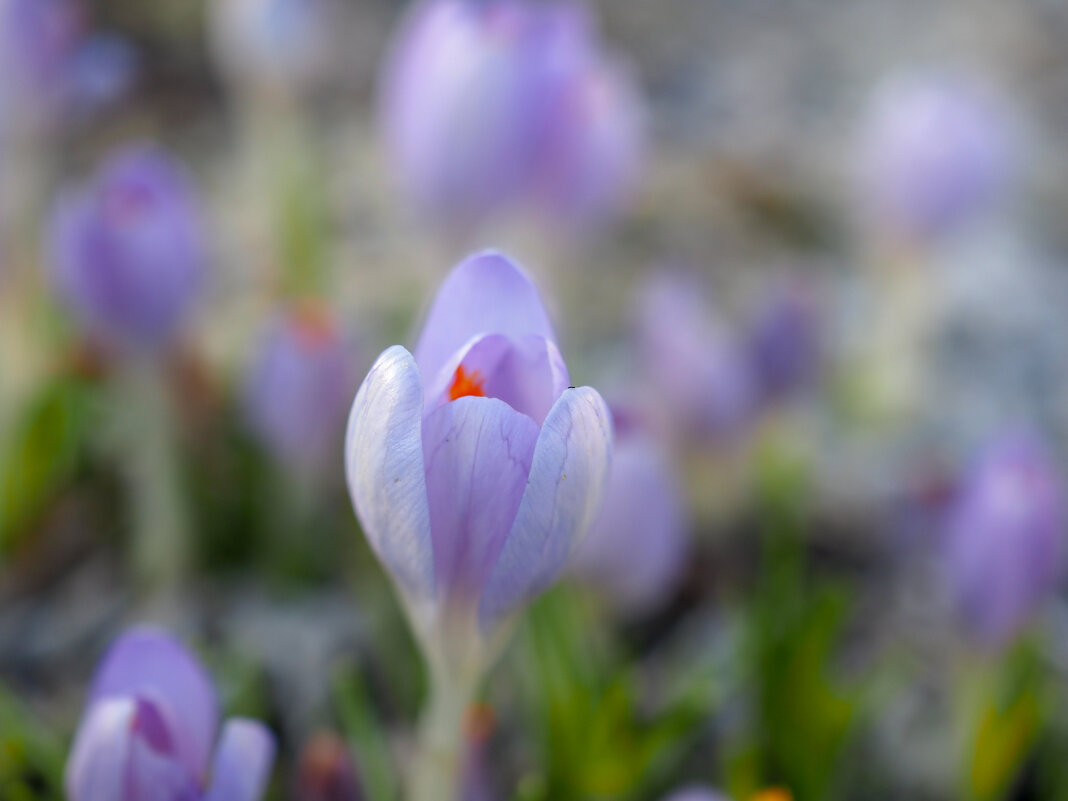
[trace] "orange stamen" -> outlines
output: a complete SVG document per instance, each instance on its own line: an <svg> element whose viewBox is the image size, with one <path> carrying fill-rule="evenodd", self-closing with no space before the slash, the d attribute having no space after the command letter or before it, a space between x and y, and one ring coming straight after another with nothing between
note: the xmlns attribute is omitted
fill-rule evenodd
<svg viewBox="0 0 1068 801"><path fill-rule="evenodd" d="M449 397L450 401L466 396L485 397L484 380L479 370L474 370L469 375L461 364L456 371L454 379L449 391Z"/></svg>
<svg viewBox="0 0 1068 801"><path fill-rule="evenodd" d="M752 801L792 801L792 794L788 791L782 788L769 788L756 794L752 797Z"/></svg>

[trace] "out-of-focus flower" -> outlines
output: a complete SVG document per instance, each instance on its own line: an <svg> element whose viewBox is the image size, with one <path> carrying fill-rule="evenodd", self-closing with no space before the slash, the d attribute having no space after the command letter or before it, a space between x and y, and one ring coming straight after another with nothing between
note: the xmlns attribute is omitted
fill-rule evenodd
<svg viewBox="0 0 1068 801"><path fill-rule="evenodd" d="M701 786L694 785L676 791L666 797L663 801L729 801L728 797Z"/></svg>
<svg viewBox="0 0 1068 801"><path fill-rule="evenodd" d="M78 730L66 768L65 787L68 801L257 801L263 794L274 757L274 737L258 722L237 718L227 721L216 743L219 712L215 689L201 665L179 643L160 631L141 627L125 634L112 646L96 673L85 714Z"/></svg>
<svg viewBox="0 0 1068 801"><path fill-rule="evenodd" d="M884 86L875 96L863 144L862 176L866 197L879 224L896 233L923 239L949 232L975 216L999 194L1010 172L1012 153L1007 114L977 88L962 80L942 77L899 79Z"/></svg>
<svg viewBox="0 0 1068 801"><path fill-rule="evenodd" d="M758 398L756 379L750 359L742 346L702 300L700 289L694 283L679 276L664 273L656 275L644 285L639 296L637 313L638 355L647 386L655 388L656 407L665 418L665 422L680 438L729 439L740 431L753 416Z"/></svg>
<svg viewBox="0 0 1068 801"><path fill-rule="evenodd" d="M384 134L403 191L421 213L447 227L470 228L497 214L535 203L557 221L593 220L616 211L625 201L641 161L643 119L637 93L626 72L602 57L588 15L571 3L540 4L514 0L475 3L468 0L430 0L416 6L395 39L384 69L380 99Z"/></svg>
<svg viewBox="0 0 1068 801"><path fill-rule="evenodd" d="M112 155L89 184L63 194L54 212L48 233L48 244L57 292L87 333L113 346L136 350L162 348L174 339L192 311L203 277L206 258L205 234L196 191L182 166L162 151L148 146L127 147Z"/></svg>
<svg viewBox="0 0 1068 801"><path fill-rule="evenodd" d="M121 99L133 85L139 61L138 53L126 39L112 34L98 34L86 39L76 54L71 69L71 101L74 110L82 114L88 114L112 104Z"/></svg>
<svg viewBox="0 0 1068 801"><path fill-rule="evenodd" d="M84 29L84 17L82 5L75 0L4 0L0 5L0 95L12 111L38 118L54 114L67 91L71 64L76 54Z"/></svg>
<svg viewBox="0 0 1068 801"><path fill-rule="evenodd" d="M772 288L756 311L749 328L748 340L750 353L760 394L765 401L774 401L792 393L812 380L819 367L821 353L818 311L815 298L809 288L801 282L791 281Z"/></svg>
<svg viewBox="0 0 1068 801"><path fill-rule="evenodd" d="M352 758L344 741L334 733L320 732L311 738L302 750L299 762L296 797L297 801L361 801L364 797Z"/></svg>
<svg viewBox="0 0 1068 801"><path fill-rule="evenodd" d="M949 592L964 625L976 639L994 648L1008 643L1027 622L1034 610L1055 588L1064 571L1066 520L1062 478L1039 442L1028 434L1010 433L991 443L978 459L947 516L944 566Z"/></svg>
<svg viewBox="0 0 1068 801"><path fill-rule="evenodd" d="M396 345L378 358L354 400L346 440L346 467L351 496L369 542L397 582L431 662L444 658L453 670L480 671L501 621L556 579L599 508L608 471L612 425L603 400L591 387L569 388L568 371L558 349L550 322L532 283L506 256L485 251L464 261L447 277L430 311L414 355Z"/></svg>
<svg viewBox="0 0 1068 801"><path fill-rule="evenodd" d="M355 382L351 355L340 325L325 305L305 301L283 314L271 325L263 341L249 378L246 395L248 412L255 431L280 462L313 470L337 458L336 450Z"/></svg>
<svg viewBox="0 0 1068 801"><path fill-rule="evenodd" d="M333 0L212 0L210 11L211 35L216 60L230 78L240 85L285 94L295 94L314 88L328 78L335 53L337 3Z"/></svg>
<svg viewBox="0 0 1068 801"><path fill-rule="evenodd" d="M573 568L577 575L597 587L623 613L639 613L661 602L677 581L690 545L688 522L683 492L666 454L642 423L631 415L613 410L615 436L611 469L601 510L574 559Z"/></svg>

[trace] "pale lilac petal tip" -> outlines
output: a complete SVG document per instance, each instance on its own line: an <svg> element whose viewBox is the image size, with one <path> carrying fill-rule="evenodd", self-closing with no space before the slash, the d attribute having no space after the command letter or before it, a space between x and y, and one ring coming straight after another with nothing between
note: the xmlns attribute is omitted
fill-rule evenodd
<svg viewBox="0 0 1068 801"><path fill-rule="evenodd" d="M418 598L431 598L435 587L433 557L422 442L423 387L419 369L410 353L401 346L392 346L378 358L356 395L349 418L345 449L346 474L352 501L370 544L407 592Z"/></svg>
<svg viewBox="0 0 1068 801"><path fill-rule="evenodd" d="M242 719L232 719L225 724L215 758L212 775L212 785L204 797L204 801L257 801L263 796L270 774L276 751L275 739L269 730L259 722Z"/></svg>
<svg viewBox="0 0 1068 801"><path fill-rule="evenodd" d="M610 414L601 396L589 386L565 391L546 418L535 449L528 485L507 541L490 577L480 603L479 615L482 627L488 630L518 605L549 585L563 569L578 540L583 537L599 508L609 468L612 438Z"/></svg>

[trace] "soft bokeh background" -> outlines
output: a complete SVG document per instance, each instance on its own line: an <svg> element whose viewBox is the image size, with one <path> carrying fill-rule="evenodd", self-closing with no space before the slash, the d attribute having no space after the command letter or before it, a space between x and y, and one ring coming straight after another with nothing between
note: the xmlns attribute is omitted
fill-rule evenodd
<svg viewBox="0 0 1068 801"><path fill-rule="evenodd" d="M374 0L326 2L331 23L298 41L296 23L280 23L275 58L259 64L209 1L84 2L86 32L111 38L71 69L79 90L1 94L0 115L0 799L60 799L63 762L94 664L114 634L137 620L159 620L194 645L221 682L226 709L264 717L281 739L273 798L312 798L305 747L338 760L326 731L341 737L369 800L394 799L423 691L423 669L389 585L360 534L345 490L340 457L344 411L377 352L412 338L441 278L466 253L492 245L519 259L551 308L575 382L603 390L640 474L622 500L676 482L603 527L613 532L640 518L637 545L608 544L530 610L492 676L471 729L476 790L498 799L656 799L687 782L719 787L740 801L769 786L786 787L796 799L1068 799L1068 598L1062 570L1068 397L1068 149L1068 9L1053 1L634 0L590 3L604 47L622 62L644 98L645 156L633 189L607 219L574 225L523 213L446 231L416 213L402 193L379 118L380 66L407 4ZM207 251L202 296L178 339L150 360L125 358L82 330L54 290L50 220L61 191L90 179L116 146L155 142L185 164L201 201ZM983 489L982 453L1015 436L1041 454L1025 464L1021 504ZM967 207L958 222L902 220L886 187L899 180ZM895 103L920 103L919 143L894 139ZM938 117L942 88L977 98L979 118ZM179 552L136 555L143 530L178 530ZM629 573L621 548L664 566L661 578ZM657 555L640 545L676 532L684 542ZM932 152L896 161L895 148L932 144ZM1020 510L1042 482L1046 507Z"/></svg>

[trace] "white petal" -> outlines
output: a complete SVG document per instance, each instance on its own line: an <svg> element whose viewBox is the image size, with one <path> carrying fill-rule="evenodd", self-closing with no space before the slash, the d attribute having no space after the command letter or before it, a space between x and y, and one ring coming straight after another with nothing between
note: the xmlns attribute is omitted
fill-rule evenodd
<svg viewBox="0 0 1068 801"><path fill-rule="evenodd" d="M521 603L528 600L554 581L565 566L573 549L585 534L599 508L609 468L612 439L610 414L601 396L589 386L565 391L547 416L536 446L527 487L507 541L490 577L480 603L480 622L484 630L488 630Z"/></svg>
<svg viewBox="0 0 1068 801"><path fill-rule="evenodd" d="M434 592L433 556L422 444L423 387L419 370L411 354L401 346L392 346L378 358L356 395L349 418L345 449L346 476L353 504L371 546L404 589L416 599L431 598Z"/></svg>

